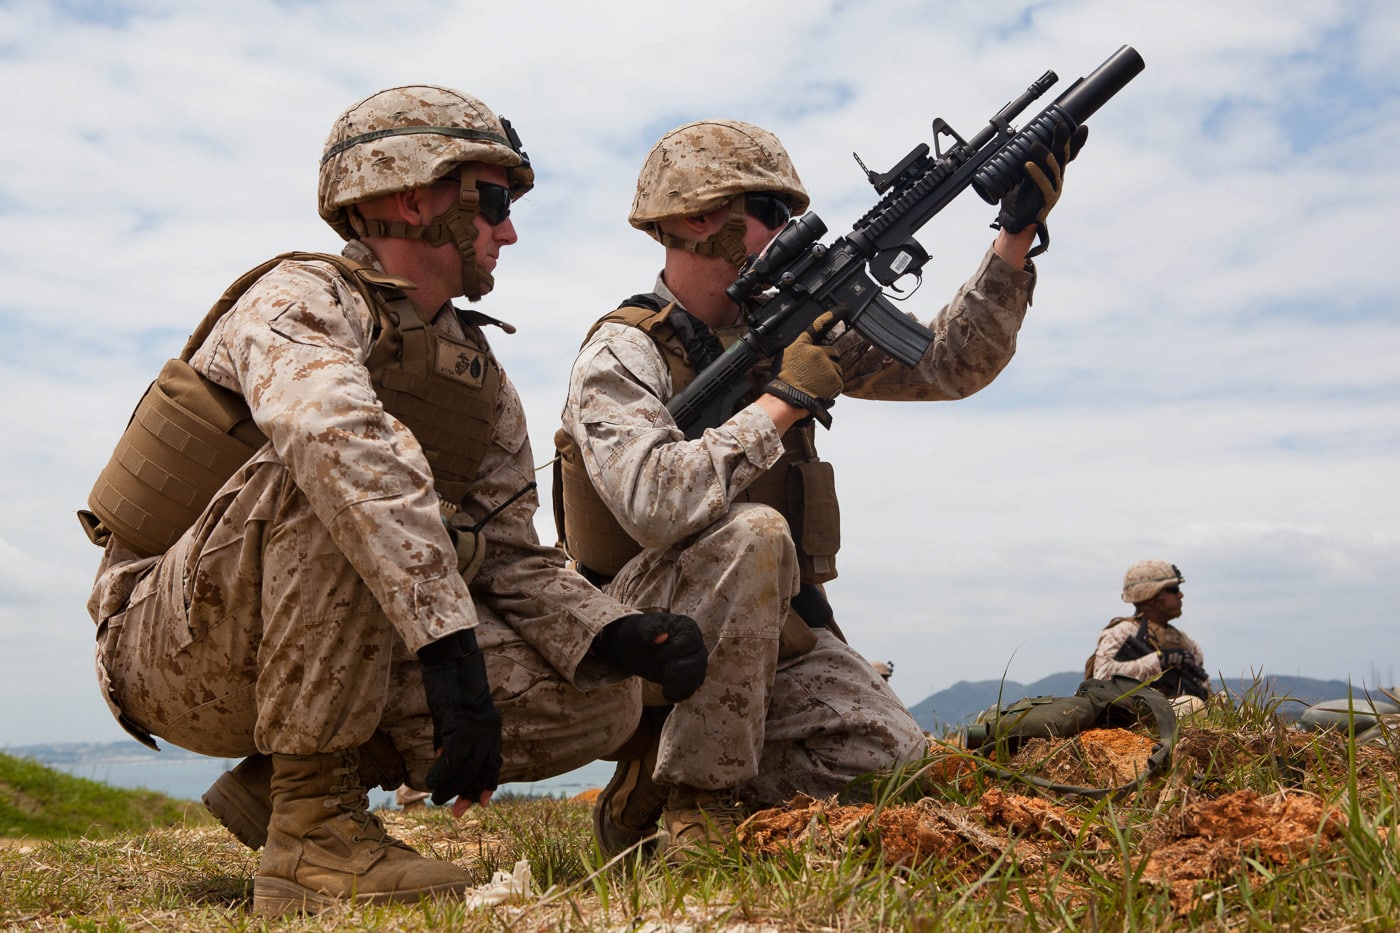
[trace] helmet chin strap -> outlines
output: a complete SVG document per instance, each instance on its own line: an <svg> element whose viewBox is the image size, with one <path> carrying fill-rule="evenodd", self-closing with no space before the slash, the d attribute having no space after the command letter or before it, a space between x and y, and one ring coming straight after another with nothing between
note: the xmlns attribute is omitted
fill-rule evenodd
<svg viewBox="0 0 1400 933"><path fill-rule="evenodd" d="M744 200L742 195L731 202L729 217L723 227L703 241L690 240L657 230L657 239L663 246L680 249L702 256L722 256L737 268L742 267L748 256L743 240L747 229Z"/></svg>
<svg viewBox="0 0 1400 933"><path fill-rule="evenodd" d="M421 240L433 246L455 243L460 258L462 281L462 295L472 301L478 300L494 287L493 276L476 262L474 244L478 232L473 220L479 211L479 194L476 188L474 172L468 164L459 166L461 182L458 201L425 225L418 225L367 219L354 209L348 211L350 227L358 237L374 236Z"/></svg>

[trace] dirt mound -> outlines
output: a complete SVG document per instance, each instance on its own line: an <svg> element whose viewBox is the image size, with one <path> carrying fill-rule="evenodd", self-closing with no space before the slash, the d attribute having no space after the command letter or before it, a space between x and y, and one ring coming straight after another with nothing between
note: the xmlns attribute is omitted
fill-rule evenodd
<svg viewBox="0 0 1400 933"><path fill-rule="evenodd" d="M1220 798L1188 804L1176 819L1161 820L1150 829L1144 848L1151 851L1143 877L1169 886L1173 904L1181 914L1187 912L1199 896L1199 883L1237 872L1246 857L1267 868L1283 867L1326 851L1341 835L1347 823L1343 814L1313 795L1287 792L1264 796L1250 790L1241 790Z"/></svg>
<svg viewBox="0 0 1400 933"><path fill-rule="evenodd" d="M845 805L800 796L784 807L757 812L742 825L738 834L745 847L765 855L810 848L813 853L834 855L853 846L872 848L889 864L915 866L934 860L945 863L965 880L972 881L998 859L1009 854L1024 867L1039 867L1049 849L1058 848L1062 840L1079 832L1080 821L1061 807L1041 799L1008 794L993 788L984 794L978 807L963 807L927 798L912 804L877 808L873 805Z"/></svg>
<svg viewBox="0 0 1400 933"><path fill-rule="evenodd" d="M1238 875L1243 866L1266 872L1323 854L1339 840L1346 824L1343 815L1317 795L1294 789L1265 794L1253 789L1232 789L1212 798L1192 786L1220 789L1222 774L1237 762L1258 761L1258 747L1233 749L1240 739L1223 734L1196 737L1185 743L1172 776L1113 811L1093 810L1094 803L1073 795L1050 800L1021 785L988 786L973 803L957 803L931 796L901 805L847 805L800 796L784 806L755 813L738 830L742 844L760 854L799 853L810 859L838 858L855 847L872 852L889 865L938 867L967 883L999 864L1029 874L1057 863L1056 854L1068 848L1104 856L1094 870L1107 876L1121 873L1121 856L1113 840L1113 821L1127 819L1127 810L1138 807L1133 850L1149 854L1143 877L1166 888L1177 911L1185 915L1201 895L1203 884ZM1073 786L1110 787L1129 783L1143 770L1155 744L1152 737L1127 729L1090 730L1067 740L1030 740L1002 768ZM976 757L943 749L951 754L933 763L952 791L970 790ZM1278 739L1277 757L1287 775L1303 745L1287 734ZM1165 790L1171 791L1171 805L1161 800Z"/></svg>
<svg viewBox="0 0 1400 933"><path fill-rule="evenodd" d="M1094 729L1085 731L1069 739L1030 739L1020 748L1008 763L1011 770L1036 776L1054 783L1077 787L1114 788L1131 782L1144 771L1156 744L1153 738L1145 734L1122 729Z"/></svg>

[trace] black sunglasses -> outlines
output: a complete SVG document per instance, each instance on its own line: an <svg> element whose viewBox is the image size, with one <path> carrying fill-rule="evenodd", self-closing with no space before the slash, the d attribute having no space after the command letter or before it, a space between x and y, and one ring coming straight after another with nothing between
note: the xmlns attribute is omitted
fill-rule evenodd
<svg viewBox="0 0 1400 933"><path fill-rule="evenodd" d="M478 213L492 226L499 225L509 218L511 206L511 192L508 187L485 181L475 181L475 187L478 193ZM461 178L455 174L442 177L439 181L452 181L460 184Z"/></svg>
<svg viewBox="0 0 1400 933"><path fill-rule="evenodd" d="M786 224L792 216L792 206L784 199L774 194L773 193L749 193L745 195L745 211L756 218L769 230L777 230Z"/></svg>
<svg viewBox="0 0 1400 933"><path fill-rule="evenodd" d="M478 180L475 184L479 199L478 212L492 226L501 224L509 218L511 207L511 192L508 187Z"/></svg>
<svg viewBox="0 0 1400 933"><path fill-rule="evenodd" d="M1162 588L1161 592L1172 595L1180 595L1181 590L1179 585L1171 585Z"/></svg>

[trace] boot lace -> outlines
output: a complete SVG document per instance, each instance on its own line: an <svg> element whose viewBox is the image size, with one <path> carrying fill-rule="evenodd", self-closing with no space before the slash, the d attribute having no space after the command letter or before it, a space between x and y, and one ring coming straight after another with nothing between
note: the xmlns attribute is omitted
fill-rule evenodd
<svg viewBox="0 0 1400 933"><path fill-rule="evenodd" d="M403 846L402 842L390 835L380 819L370 810L367 790L360 778L357 751L352 749L346 752L342 764L332 770L333 783L325 805L339 810L340 814L358 825L358 829L352 836L352 842L370 841L374 843L373 852L396 846Z"/></svg>

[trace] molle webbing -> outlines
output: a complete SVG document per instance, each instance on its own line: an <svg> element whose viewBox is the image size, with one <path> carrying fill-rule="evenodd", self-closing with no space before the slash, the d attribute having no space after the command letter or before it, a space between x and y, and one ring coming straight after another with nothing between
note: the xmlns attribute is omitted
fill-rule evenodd
<svg viewBox="0 0 1400 933"><path fill-rule="evenodd" d="M105 544L104 532L115 533L129 548L146 557L163 552L191 525L224 482L266 442L252 421L241 396L206 380L182 360L169 360L140 401L127 428L89 494L88 505L101 523L83 521L94 541Z"/></svg>
<svg viewBox="0 0 1400 933"><path fill-rule="evenodd" d="M810 425L789 430L783 437L785 451L781 459L736 497L736 501L762 503L778 510L787 520L797 548L802 580L815 585L836 578L835 556L839 546L839 513L831 465L817 459ZM574 439L561 428L555 435L554 514L560 542L572 558L597 577L610 578L643 549L620 525L595 488ZM600 319L590 330L584 343L605 323L621 323L641 329L656 343L670 371L673 394L685 388L696 375L670 317L674 304L662 308L653 296L636 296L626 305Z"/></svg>
<svg viewBox="0 0 1400 933"><path fill-rule="evenodd" d="M1208 692L1204 691L1201 684L1179 669L1166 667L1151 686L1168 696L1196 695L1204 699L1208 696ZM1147 639L1150 646L1157 650L1167 650L1175 648L1189 649L1189 645L1181 631L1169 623L1151 621L1146 624L1148 631Z"/></svg>
<svg viewBox="0 0 1400 933"><path fill-rule="evenodd" d="M1148 643L1155 650L1162 650L1176 648L1189 648L1188 643L1179 629L1168 623L1152 621L1148 623Z"/></svg>
<svg viewBox="0 0 1400 933"><path fill-rule="evenodd" d="M472 317L459 311L467 336L466 344L445 338L421 320L414 305L408 301L386 303L380 310L382 329L367 362L377 394L386 409L411 431L424 450L434 478L435 490L450 511L460 508L476 476L490 440L501 381L501 371Z"/></svg>

